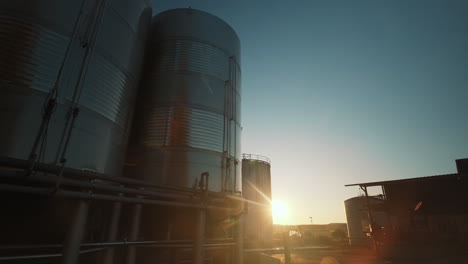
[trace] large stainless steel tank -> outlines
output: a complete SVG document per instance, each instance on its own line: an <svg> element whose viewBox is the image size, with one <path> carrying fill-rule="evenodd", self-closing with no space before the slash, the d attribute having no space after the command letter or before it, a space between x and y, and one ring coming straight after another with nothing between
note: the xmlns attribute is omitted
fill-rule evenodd
<svg viewBox="0 0 468 264"><path fill-rule="evenodd" d="M217 17L202 11L191 9L175 9L161 13L152 19L152 34L138 101L128 159L128 174L143 178L154 183L183 187L193 187L200 179L201 173L208 172L210 176L208 189L212 191L240 191L240 100L240 44L237 35L229 25Z"/></svg>
<svg viewBox="0 0 468 264"><path fill-rule="evenodd" d="M145 40L150 23L151 11L150 2L146 0L79 1L45 0L1 0L0 5L0 78L0 155L17 158L28 159L36 136L38 132L46 103L58 79L57 102L52 117L44 131L46 135L40 142L37 152L39 160L49 163L59 161L66 137L65 127L71 123L70 112L75 100L79 109L65 157L67 167L90 170L110 174L119 174L122 167L137 86L139 79ZM75 88L82 83L81 93L74 95ZM99 7L102 2L104 7L99 16Z"/></svg>
<svg viewBox="0 0 468 264"><path fill-rule="evenodd" d="M248 211L246 215L245 226L245 236L251 240L266 243L271 241L273 232L273 226L271 204L271 172L270 160L267 158L262 156L249 154L244 154L242 161L242 196L250 202L248 206Z"/></svg>

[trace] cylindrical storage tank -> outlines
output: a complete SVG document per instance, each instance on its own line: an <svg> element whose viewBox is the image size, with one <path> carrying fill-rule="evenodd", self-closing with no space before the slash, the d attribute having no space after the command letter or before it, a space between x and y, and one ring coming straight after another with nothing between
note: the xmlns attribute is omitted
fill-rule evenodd
<svg viewBox="0 0 468 264"><path fill-rule="evenodd" d="M372 246L372 241L370 237L366 235L364 228L369 225L367 210L366 201L366 197L354 197L344 201L347 221L349 244L353 246Z"/></svg>
<svg viewBox="0 0 468 264"><path fill-rule="evenodd" d="M148 47L149 56L147 57L130 144L127 162L128 175L132 177L140 177L152 183L181 187L198 187L202 173L209 172L209 190L217 192L226 191L240 191L240 103L240 45L238 37L232 28L218 17L205 12L188 8L168 10L159 14L153 18L151 40Z"/></svg>
<svg viewBox="0 0 468 264"><path fill-rule="evenodd" d="M98 1L76 0L72 1L54 0L0 0L0 124L0 156L28 160L50 98L57 99L50 120L44 123L43 137L38 140L35 161L56 164L62 159L61 153L67 144L65 155L65 166L77 169L90 170L111 175L121 174L135 97L142 65L142 58L152 14L150 2L146 0L104 0ZM0 218L0 243L5 244L62 244L70 230L70 224L73 220L75 201L51 197L3 192L0 196L0 206L9 212ZM95 241L103 241L110 221L110 203L94 201L90 210L85 239L91 238ZM80 110L73 123L72 108ZM67 143L68 133L66 128L74 126Z"/></svg>
<svg viewBox="0 0 468 264"><path fill-rule="evenodd" d="M151 13L150 1L144 0L122 0L84 1L40 0L33 1L17 0L0 2L0 99L0 121L2 125L0 132L0 155L28 160L46 110L48 99L56 97L57 104L52 110L51 120L45 123L45 128L35 151L37 160L46 163L58 163L65 148L66 167L88 170L115 175L121 173L135 97L139 79L146 36L150 25ZM79 107L79 113L73 123L72 107ZM66 127L73 125L69 143L66 145L68 134Z"/></svg>
<svg viewBox="0 0 468 264"><path fill-rule="evenodd" d="M365 196L357 196L344 201L347 221L348 235L350 245L355 246L369 247L373 246L373 242L372 238L368 235L369 231L369 219L368 212L367 201ZM376 211L374 208L372 212L374 223L374 227L377 228L388 227L388 223L387 214L382 211ZM381 205L383 201L379 199L373 197L369 197L369 204L374 207L377 205Z"/></svg>
<svg viewBox="0 0 468 264"><path fill-rule="evenodd" d="M242 161L242 194L243 198L249 201L248 206L248 211L245 218L245 232L246 238L253 242L267 243L272 241L273 227L271 204L271 176L270 171L271 167L269 159L263 156L248 154L244 154Z"/></svg>

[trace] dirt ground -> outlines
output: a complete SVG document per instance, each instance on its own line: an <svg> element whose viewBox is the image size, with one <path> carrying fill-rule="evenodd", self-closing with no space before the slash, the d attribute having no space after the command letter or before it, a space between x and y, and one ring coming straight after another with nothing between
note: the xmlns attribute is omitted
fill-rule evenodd
<svg viewBox="0 0 468 264"><path fill-rule="evenodd" d="M291 259L293 264L384 264L381 262L377 262L375 254L372 250L365 249L342 248L342 249L318 249L296 251L291 254ZM276 258L281 259L282 263L284 263L284 254L274 254L273 256Z"/></svg>

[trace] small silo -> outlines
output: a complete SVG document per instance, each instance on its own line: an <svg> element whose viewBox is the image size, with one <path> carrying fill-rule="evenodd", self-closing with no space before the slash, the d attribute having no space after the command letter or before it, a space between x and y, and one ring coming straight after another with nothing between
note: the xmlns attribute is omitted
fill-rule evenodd
<svg viewBox="0 0 468 264"><path fill-rule="evenodd" d="M151 38L148 48L149 54L146 59L146 63L138 101L138 108L135 116L127 162L128 175L142 178L153 183L172 186L193 188L200 181L201 173L209 172L209 191L226 192L240 191L240 135L241 131L240 118L240 45L237 35L229 25L217 17L202 11L186 8L164 11L153 18Z"/></svg>
<svg viewBox="0 0 468 264"><path fill-rule="evenodd" d="M271 204L271 177L270 170L271 166L268 158L262 156L249 154L244 154L242 161L242 192L243 198L249 201L248 206L248 210L245 221L245 234L248 239L254 242L266 243L272 240L273 226Z"/></svg>
<svg viewBox="0 0 468 264"><path fill-rule="evenodd" d="M0 133L0 156L23 159L34 159L40 162L56 164L66 160L65 167L88 170L115 175L121 172L134 105L134 99L139 79L145 40L150 23L151 9L149 1L143 0L128 1L118 0L84 1L40 0L28 1L1 1L0 28L0 86L0 122L2 126ZM45 112L51 112L50 118L44 120Z"/></svg>
<svg viewBox="0 0 468 264"><path fill-rule="evenodd" d="M365 196L357 196L344 201L347 221L349 243L353 246L372 247L373 245L373 240L368 234L370 230L369 225L370 225L368 213L367 201ZM380 210L371 209L374 222L374 228L384 229L381 232L385 232L385 227L389 228L387 214ZM373 197L369 197L369 204L372 208L382 204L383 200Z"/></svg>

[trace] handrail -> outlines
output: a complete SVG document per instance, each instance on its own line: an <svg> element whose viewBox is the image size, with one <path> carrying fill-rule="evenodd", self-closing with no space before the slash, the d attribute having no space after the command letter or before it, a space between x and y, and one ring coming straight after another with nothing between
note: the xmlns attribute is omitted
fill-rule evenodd
<svg viewBox="0 0 468 264"><path fill-rule="evenodd" d="M255 154L249 154L246 153L242 154L242 156L243 159L254 160L265 162L268 164L271 164L271 160L267 157Z"/></svg>

